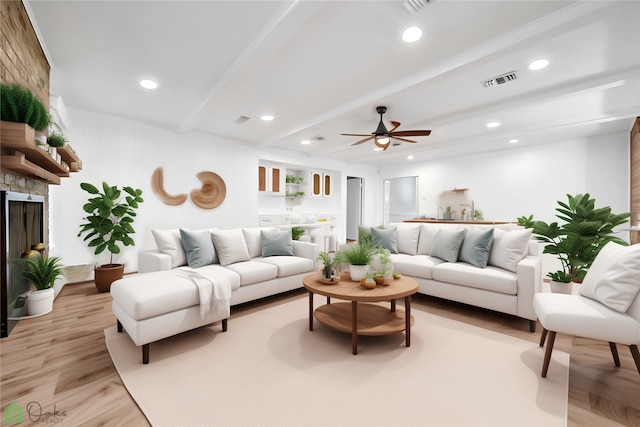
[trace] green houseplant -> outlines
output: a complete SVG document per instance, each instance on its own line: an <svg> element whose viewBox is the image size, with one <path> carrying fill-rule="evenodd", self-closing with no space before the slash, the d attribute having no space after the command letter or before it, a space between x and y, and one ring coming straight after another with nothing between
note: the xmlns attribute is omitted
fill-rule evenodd
<svg viewBox="0 0 640 427"><path fill-rule="evenodd" d="M129 235L136 233L132 224L136 215L136 210L143 201L142 190L126 186L121 189L116 186L111 186L104 182L102 182L102 191L90 183L81 183L80 187L92 196L83 207L84 212L89 214L83 219L87 222L80 224L79 238L85 233L84 241L88 243L89 248L93 248L96 256L107 250L110 254L110 259L108 264L96 266L95 271L95 280L96 286L100 292L108 292L112 282L123 277L124 264L113 264L113 254L119 254L121 250L119 244L126 246L135 246L135 241Z"/></svg>
<svg viewBox="0 0 640 427"><path fill-rule="evenodd" d="M0 84L0 115L3 121L20 123L24 123L31 127L37 131L45 131L50 122L50 118L49 114L41 100L36 97L31 91L17 84L9 86L5 84Z"/></svg>
<svg viewBox="0 0 640 427"><path fill-rule="evenodd" d="M374 250L370 244L360 242L350 245L346 248L336 253L335 259L338 264L343 263L350 265L350 274L352 280L357 281L364 277L374 256Z"/></svg>
<svg viewBox="0 0 640 427"><path fill-rule="evenodd" d="M28 281L33 285L35 291L30 293L27 297L27 306L28 314L32 316L44 314L50 312L53 306L54 296L54 285L57 279L63 276L63 268L60 257L44 257L38 253L32 257L20 258L16 260L22 267L18 274L19 277Z"/></svg>
<svg viewBox="0 0 640 427"><path fill-rule="evenodd" d="M50 146L58 148L58 147L62 147L65 145L66 141L65 137L63 135L56 132L52 132L47 138L47 144Z"/></svg>
<svg viewBox="0 0 640 427"><path fill-rule="evenodd" d="M292 236L292 240L299 240L301 236L305 234L305 230L301 227L297 226L295 226L291 228Z"/></svg>
<svg viewBox="0 0 640 427"><path fill-rule="evenodd" d="M632 213L613 214L610 207L595 208L595 200L587 193L574 196L567 194L568 202L558 201L558 205L556 217L565 222L561 226L557 222L547 223L543 221L532 221L532 217L522 217L525 227L531 228L535 238L545 243L543 253L556 255L562 265L562 269L547 274L553 281L567 283L574 281L580 282L583 278L599 252L608 242L615 242L622 245L628 245L625 241L614 235L614 228L626 222Z"/></svg>

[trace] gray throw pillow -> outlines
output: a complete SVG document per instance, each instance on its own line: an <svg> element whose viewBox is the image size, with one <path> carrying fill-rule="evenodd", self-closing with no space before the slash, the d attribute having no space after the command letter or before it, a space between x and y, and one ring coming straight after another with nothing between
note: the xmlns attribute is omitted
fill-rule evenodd
<svg viewBox="0 0 640 427"><path fill-rule="evenodd" d="M466 230L464 229L458 229L452 230L440 229L434 238L434 242L431 251L430 256L436 257L448 262L456 262L458 258L458 254L464 238Z"/></svg>
<svg viewBox="0 0 640 427"><path fill-rule="evenodd" d="M290 230L275 230L271 231L261 230L262 254L263 257L276 256L292 256L294 255L292 243L292 235Z"/></svg>
<svg viewBox="0 0 640 427"><path fill-rule="evenodd" d="M398 254L397 243L397 231L396 227L385 228L381 228L371 227L371 242L373 247L381 247L388 250L394 254Z"/></svg>
<svg viewBox="0 0 640 427"><path fill-rule="evenodd" d="M483 268L487 267L492 244L494 228L485 229L471 228L467 230L461 246L458 258L461 261L466 262L478 267Z"/></svg>
<svg viewBox="0 0 640 427"><path fill-rule="evenodd" d="M188 230L180 229L181 242L186 254L188 266L192 268L198 268L216 262L216 255L210 232L209 230Z"/></svg>

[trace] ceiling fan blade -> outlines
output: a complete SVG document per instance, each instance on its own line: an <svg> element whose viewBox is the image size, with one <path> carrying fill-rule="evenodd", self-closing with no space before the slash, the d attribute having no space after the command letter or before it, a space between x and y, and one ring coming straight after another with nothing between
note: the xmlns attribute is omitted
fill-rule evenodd
<svg viewBox="0 0 640 427"><path fill-rule="evenodd" d="M386 143L383 148L383 151L386 151L389 146L390 146L391 142L389 139L389 142Z"/></svg>
<svg viewBox="0 0 640 427"><path fill-rule="evenodd" d="M400 140L400 141L412 143L417 143L417 141L407 139L398 137L396 136L391 136L392 139Z"/></svg>
<svg viewBox="0 0 640 427"><path fill-rule="evenodd" d="M361 134L347 133L343 133L339 135L348 136L369 136L373 135L371 133L367 134Z"/></svg>
<svg viewBox="0 0 640 427"><path fill-rule="evenodd" d="M358 145L368 141L374 138L374 136L370 136L368 137L363 139L356 142L350 145L353 146Z"/></svg>
<svg viewBox="0 0 640 427"><path fill-rule="evenodd" d="M401 125L401 123L396 121L391 121L390 123L392 124L393 128L389 130L389 133L391 133Z"/></svg>
<svg viewBox="0 0 640 427"><path fill-rule="evenodd" d="M431 130L405 130L407 131L403 131L393 132L390 136L420 136L429 136L431 132Z"/></svg>

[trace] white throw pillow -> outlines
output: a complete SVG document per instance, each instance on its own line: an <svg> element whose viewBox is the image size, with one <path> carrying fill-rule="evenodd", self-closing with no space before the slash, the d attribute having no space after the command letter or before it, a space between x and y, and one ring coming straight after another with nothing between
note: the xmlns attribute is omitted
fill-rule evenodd
<svg viewBox="0 0 640 427"><path fill-rule="evenodd" d="M411 255L417 255L418 243L420 234L421 224L417 223L398 223L393 225L397 227L397 248L399 253L403 253Z"/></svg>
<svg viewBox="0 0 640 427"><path fill-rule="evenodd" d="M435 237L438 232L440 228L438 225L433 224L429 224L422 223L420 226L420 230L419 237L417 255L430 255L433 244Z"/></svg>
<svg viewBox="0 0 640 427"><path fill-rule="evenodd" d="M166 254L171 257L171 265L173 269L187 264L187 258L181 242L180 230L176 228L177 229L156 230L152 230L152 234L156 243L157 248L160 253Z"/></svg>
<svg viewBox="0 0 640 427"><path fill-rule="evenodd" d="M212 231L211 233L215 248L221 266L225 267L236 262L249 261L251 258L249 254L242 229L236 228L237 229L221 230Z"/></svg>
<svg viewBox="0 0 640 427"><path fill-rule="evenodd" d="M251 228L243 228L242 230L249 254L251 258L259 257L262 256L262 249L261 230L277 230L276 228L270 227L255 227Z"/></svg>
<svg viewBox="0 0 640 427"><path fill-rule="evenodd" d="M640 290L640 245L623 246L610 241L599 253L587 273L579 290L580 295L596 300L614 310L621 312L626 312Z"/></svg>
<svg viewBox="0 0 640 427"><path fill-rule="evenodd" d="M528 248L528 244L531 238L532 233L532 229L527 229L508 231L504 231L499 229L495 229L488 264L505 269L509 271L516 272L518 263L527 256Z"/></svg>

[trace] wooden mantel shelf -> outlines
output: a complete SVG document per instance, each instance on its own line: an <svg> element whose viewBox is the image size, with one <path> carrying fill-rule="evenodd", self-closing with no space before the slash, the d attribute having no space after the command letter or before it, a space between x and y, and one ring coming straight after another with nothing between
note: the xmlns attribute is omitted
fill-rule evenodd
<svg viewBox="0 0 640 427"><path fill-rule="evenodd" d="M68 177L70 173L82 170L82 163L73 150L67 145L57 150L64 162L59 162L47 152L40 148L35 141L35 131L26 124L1 121L0 125L1 129L0 136L1 150L2 148L1 165L2 169L21 175L45 181L51 184L60 184L60 177Z"/></svg>

